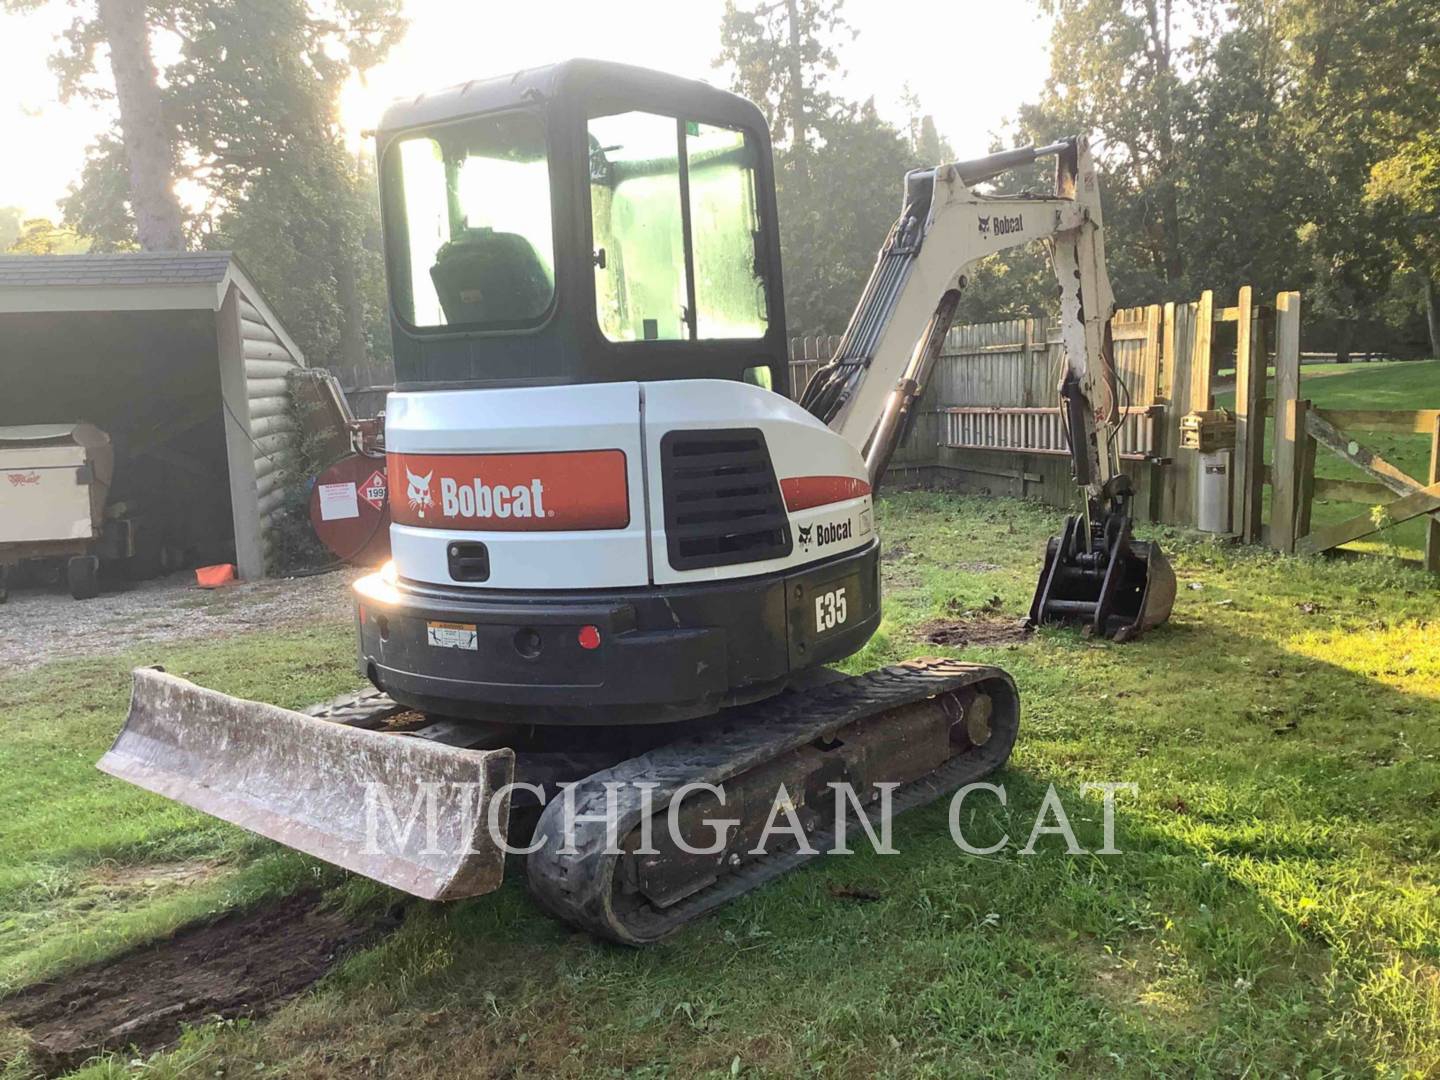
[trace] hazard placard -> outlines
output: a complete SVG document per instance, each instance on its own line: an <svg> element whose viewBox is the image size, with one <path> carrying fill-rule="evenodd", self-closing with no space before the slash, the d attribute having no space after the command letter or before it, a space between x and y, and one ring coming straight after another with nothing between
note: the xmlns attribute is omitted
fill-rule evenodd
<svg viewBox="0 0 1440 1080"><path fill-rule="evenodd" d="M387 484L385 472L377 469L373 471L359 488L360 497L379 511L385 507L387 496Z"/></svg>

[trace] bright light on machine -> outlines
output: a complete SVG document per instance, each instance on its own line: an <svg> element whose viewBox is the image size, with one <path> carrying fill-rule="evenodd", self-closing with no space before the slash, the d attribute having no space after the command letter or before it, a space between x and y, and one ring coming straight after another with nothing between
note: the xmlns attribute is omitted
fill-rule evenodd
<svg viewBox="0 0 1440 1080"><path fill-rule="evenodd" d="M383 605L392 605L398 602L399 596L396 586L398 582L398 575L393 561L386 561L378 572L367 575L357 580L354 585L356 592L365 598Z"/></svg>

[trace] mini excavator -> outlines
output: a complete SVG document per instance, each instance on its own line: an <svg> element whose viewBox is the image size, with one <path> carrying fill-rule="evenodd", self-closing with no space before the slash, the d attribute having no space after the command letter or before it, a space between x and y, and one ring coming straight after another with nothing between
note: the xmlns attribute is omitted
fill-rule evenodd
<svg viewBox="0 0 1440 1080"><path fill-rule="evenodd" d="M384 115L377 146L397 383L384 412L392 561L354 584L359 669L375 689L304 713L225 696L155 669L136 670L128 720L100 769L417 896L441 901L486 893L501 883L507 850L523 850L529 890L548 912L604 938L641 946L837 845L836 825L929 802L1004 765L1019 729L1019 695L1004 670L947 659L920 660L847 678L826 666L860 651L881 623L880 553L872 500L894 450L907 432L973 264L1000 250L1040 241L1054 259L1065 362L1058 394L1083 507L1049 543L1030 615L1122 641L1166 620L1176 581L1158 546L1132 538L1129 482L1118 466L1119 398L1112 355L1099 182L1087 142L1078 138L908 172L901 207L835 356L792 395L769 126L751 102L701 83L611 63L574 61L403 100ZM1054 158L1054 192L999 196L981 187L1008 170ZM807 839L760 847L781 785Z"/></svg>

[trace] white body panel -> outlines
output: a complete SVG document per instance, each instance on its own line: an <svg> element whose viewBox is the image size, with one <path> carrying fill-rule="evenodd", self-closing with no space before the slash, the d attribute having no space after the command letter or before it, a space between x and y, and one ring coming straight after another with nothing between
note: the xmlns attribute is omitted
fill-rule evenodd
<svg viewBox="0 0 1440 1080"><path fill-rule="evenodd" d="M564 450L621 450L626 454L630 515L625 529L560 532L456 530L391 525L392 556L400 576L422 582L453 584L447 568L447 544L453 540L479 540L489 548L491 573L485 589L562 589L641 586L650 581L640 431L640 386L634 382L550 387L393 393L386 399L386 450L436 454L531 453Z"/></svg>
<svg viewBox="0 0 1440 1080"><path fill-rule="evenodd" d="M87 461L87 452L84 446L28 446L0 447L0 544L64 540L89 540L93 534L90 486L77 480L77 472Z"/></svg>
<svg viewBox="0 0 1440 1080"><path fill-rule="evenodd" d="M783 396L750 384L711 380L680 380L644 384L648 462L660 462L660 440L667 431L743 427L758 428L763 432L777 479L783 483L790 478L821 476L866 477L861 454L812 415ZM789 569L869 544L874 532L870 495L788 513L795 542L789 557L678 572L669 566L662 507L663 491L659 469L651 465L648 494L656 511L652 513L654 584L725 580ZM827 545L801 544L801 529L851 521L849 539Z"/></svg>
<svg viewBox="0 0 1440 1080"><path fill-rule="evenodd" d="M777 479L824 477L865 480L865 464L856 450L795 403L770 391L743 383L711 380L680 380L654 383L618 383L526 388L393 393L386 402L387 451L407 454L497 454L619 449L625 453L630 514L625 528L547 531L436 528L398 524L391 526L392 556L400 577L422 582L455 584L448 571L447 548L451 541L482 541L489 551L490 578L478 587L502 590L595 589L723 580L788 570L870 544L875 532L870 494L788 512L794 543L788 557L679 572L670 567L664 527L660 441L666 432L679 429L757 428L763 431Z"/></svg>

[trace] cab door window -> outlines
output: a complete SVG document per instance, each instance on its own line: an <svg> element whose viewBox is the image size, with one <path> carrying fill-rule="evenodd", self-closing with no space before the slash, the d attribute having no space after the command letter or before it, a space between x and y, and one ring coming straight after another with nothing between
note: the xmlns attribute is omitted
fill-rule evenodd
<svg viewBox="0 0 1440 1080"><path fill-rule="evenodd" d="M766 333L767 319L756 194L756 149L743 131L635 111L589 119L591 213L597 322L610 341L760 338Z"/></svg>
<svg viewBox="0 0 1440 1080"><path fill-rule="evenodd" d="M678 340L689 338L689 291L687 282L680 166L675 119L641 112L630 112L589 120L590 182L597 316L602 332L611 341Z"/></svg>
<svg viewBox="0 0 1440 1080"><path fill-rule="evenodd" d="M696 337L703 339L763 338L767 326L765 282L759 270L761 252L757 250L759 222L756 194L755 148L743 131L710 125L687 124L686 147L694 273L696 281Z"/></svg>

